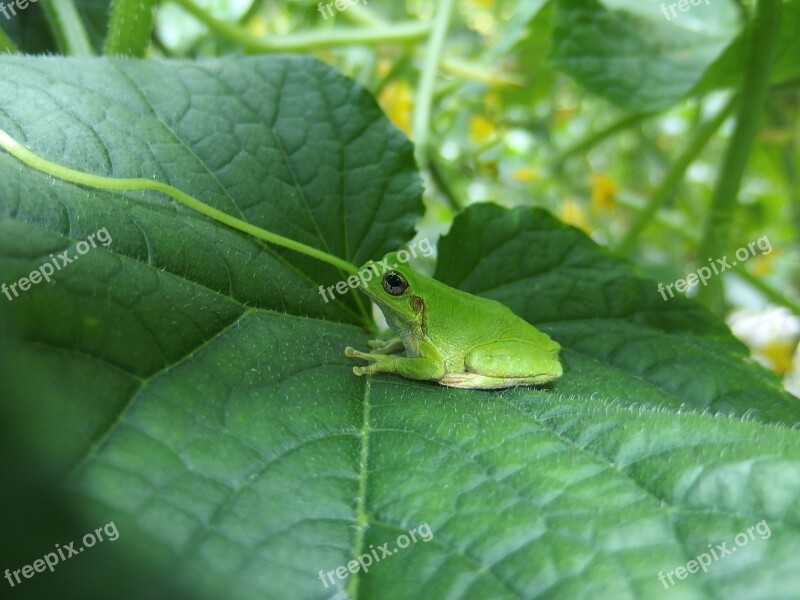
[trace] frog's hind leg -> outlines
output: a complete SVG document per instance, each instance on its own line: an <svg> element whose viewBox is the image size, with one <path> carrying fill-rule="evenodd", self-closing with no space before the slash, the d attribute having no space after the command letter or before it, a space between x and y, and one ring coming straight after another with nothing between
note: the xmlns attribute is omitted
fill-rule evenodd
<svg viewBox="0 0 800 600"><path fill-rule="evenodd" d="M480 381L484 389L496 389L518 385L538 385L558 378L563 374L562 366L558 359L559 345L544 350L536 345L526 341L509 340L505 341L497 341L477 346L466 355L464 363L466 372L488 379ZM494 379L507 380L509 385L494 385Z"/></svg>
<svg viewBox="0 0 800 600"><path fill-rule="evenodd" d="M532 378L545 372L545 367L551 367L558 363L557 358L557 353L544 352L535 346L527 342L515 340L497 341L476 346L466 355L464 364L467 371L473 373L490 377L518 378Z"/></svg>

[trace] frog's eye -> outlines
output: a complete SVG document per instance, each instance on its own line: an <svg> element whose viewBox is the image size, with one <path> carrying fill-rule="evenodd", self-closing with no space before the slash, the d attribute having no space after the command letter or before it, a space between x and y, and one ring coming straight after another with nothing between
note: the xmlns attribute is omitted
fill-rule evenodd
<svg viewBox="0 0 800 600"><path fill-rule="evenodd" d="M389 294L393 296L401 296L409 287L408 281L400 274L394 271L391 271L383 276L382 285L384 290Z"/></svg>

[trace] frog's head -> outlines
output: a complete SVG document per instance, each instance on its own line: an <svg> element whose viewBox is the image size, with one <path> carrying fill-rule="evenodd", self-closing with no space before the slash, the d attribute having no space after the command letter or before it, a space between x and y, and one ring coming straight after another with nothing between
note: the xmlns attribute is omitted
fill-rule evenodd
<svg viewBox="0 0 800 600"><path fill-rule="evenodd" d="M418 319L424 307L424 302L420 294L420 287L422 276L418 274L407 264L402 263L395 252L389 252L381 261L369 261L360 269L359 274L360 281L359 288L380 307L390 324L401 322L407 324Z"/></svg>

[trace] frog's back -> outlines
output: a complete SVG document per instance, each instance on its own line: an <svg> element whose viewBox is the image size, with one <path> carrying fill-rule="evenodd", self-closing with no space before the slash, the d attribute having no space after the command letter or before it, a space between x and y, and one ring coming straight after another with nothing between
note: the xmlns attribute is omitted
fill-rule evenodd
<svg viewBox="0 0 800 600"><path fill-rule="evenodd" d="M427 330L432 341L439 347L444 343L454 349L456 353L467 352L477 344L491 341L512 339L529 342L538 345L550 339L545 335L538 331L500 302L476 296L451 287L432 279L432 293L425 306Z"/></svg>

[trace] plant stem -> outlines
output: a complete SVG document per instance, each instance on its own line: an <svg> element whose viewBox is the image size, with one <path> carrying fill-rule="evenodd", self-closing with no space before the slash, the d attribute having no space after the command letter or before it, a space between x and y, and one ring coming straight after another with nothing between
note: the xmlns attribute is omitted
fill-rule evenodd
<svg viewBox="0 0 800 600"><path fill-rule="evenodd" d="M524 79L521 75L496 73L486 68L462 59L448 56L443 54L440 64L441 70L464 80L473 81L491 86L515 86L520 87L525 85ZM369 9L359 5L354 5L342 14L352 22L360 25L377 26L386 26L389 22ZM415 53L424 56L422 52Z"/></svg>
<svg viewBox="0 0 800 600"><path fill-rule="evenodd" d="M439 190L447 202L451 210L456 213L463 209L462 203L458 200L457 196L452 189L441 170L440 166L435 158L430 158L428 163L430 176L433 183Z"/></svg>
<svg viewBox="0 0 800 600"><path fill-rule="evenodd" d="M42 2L41 6L44 11L60 50L65 55L80 57L89 57L95 54L87 32L73 0L52 0Z"/></svg>
<svg viewBox="0 0 800 600"><path fill-rule="evenodd" d="M795 228L794 233L800 243L800 181L795 164L798 154L798 145L795 140L795 134L793 134L792 139L787 142L783 150L782 156L789 199L791 212L795 222ZM792 125L786 125L787 128Z"/></svg>
<svg viewBox="0 0 800 600"><path fill-rule="evenodd" d="M616 248L616 252L622 255L626 255L630 253L638 237L647 226L683 178L686 170L694 161L732 111L737 101L734 95L716 115L708 120L697 129L695 134L681 153L675 160L658 187L654 191L645 207L640 211Z"/></svg>
<svg viewBox="0 0 800 600"><path fill-rule="evenodd" d="M737 112L736 128L727 148L717 182L698 251L698 260L702 262L708 257L719 257L730 244L730 231L740 186L759 124L769 86L771 69L776 52L781 18L782 0L758 0L745 68L745 75ZM710 308L721 311L723 307L723 296L720 278L713 278L708 285L699 291L698 298Z"/></svg>
<svg viewBox="0 0 800 600"><path fill-rule="evenodd" d="M579 140L574 144L560 153L555 159L553 163L553 171L557 172L561 170L565 162L574 155L585 153L597 144L617 132L628 128L637 124L652 115L654 113L635 113L624 116L608 125L604 128L590 134Z"/></svg>
<svg viewBox="0 0 800 600"><path fill-rule="evenodd" d="M441 70L464 80L477 82L488 86L507 87L524 87L526 83L523 76L511 73L507 74L492 72L483 67L459 58L444 56L441 61Z"/></svg>
<svg viewBox="0 0 800 600"><path fill-rule="evenodd" d="M16 45L13 41L4 30L0 27L0 54L5 53L18 53L18 49Z"/></svg>
<svg viewBox="0 0 800 600"><path fill-rule="evenodd" d="M369 9L356 4L351 6L350 6L348 10L343 12L343 16L353 23L365 26L377 27L385 25L388 22L380 16Z"/></svg>
<svg viewBox="0 0 800 600"><path fill-rule="evenodd" d="M792 311L795 315L800 316L800 304L794 301L743 268L735 272L735 275L740 277L746 282L753 287L774 304L785 307Z"/></svg>
<svg viewBox="0 0 800 600"><path fill-rule="evenodd" d="M403 53L398 59L394 60L389 72L375 85L372 91L373 95L377 98L379 98L381 93L386 86L405 71L410 66L410 57L407 53Z"/></svg>
<svg viewBox="0 0 800 600"><path fill-rule="evenodd" d="M50 162L28 150L11 137L4 131L0 129L0 145L12 155L30 167L49 175L69 182L89 187L110 190L153 190L167 195L192 209L232 228L272 244L286 248L325 262L349 274L357 274L358 268L342 259L312 247L268 231L234 217L224 212L214 208L170 185L157 181L141 178L114 178L90 174L75 170Z"/></svg>
<svg viewBox="0 0 800 600"><path fill-rule="evenodd" d="M436 80L452 13L455 5L455 0L440 0L438 11L435 18L433 27L426 52L425 61L422 70L414 108L413 123L414 142L418 165L421 169L426 169L428 165L427 157L428 151L428 143L431 126L431 114Z"/></svg>
<svg viewBox="0 0 800 600"><path fill-rule="evenodd" d="M121 55L141 58L145 56L150 44L152 30L154 18L154 10L157 0L112 0L112 6L108 32L105 43L104 50L104 55Z"/></svg>
<svg viewBox="0 0 800 600"><path fill-rule="evenodd" d="M428 23L410 22L378 28L357 28L336 30L262 38L251 34L240 26L222 21L216 18L190 0L172 0L179 6L202 22L210 29L222 37L239 45L249 53L292 52L309 52L326 47L342 46L360 44L381 44L386 42L416 40L427 36L431 28Z"/></svg>
<svg viewBox="0 0 800 600"><path fill-rule="evenodd" d="M698 242L698 236L684 223L679 219L674 218L669 215L661 213L656 213L653 218L653 221L666 230L676 235L688 244L695 246ZM616 201L619 205L632 211L644 210L647 202L635 202L633 195L622 193L617 195ZM584 195L589 194L588 190L580 192Z"/></svg>

